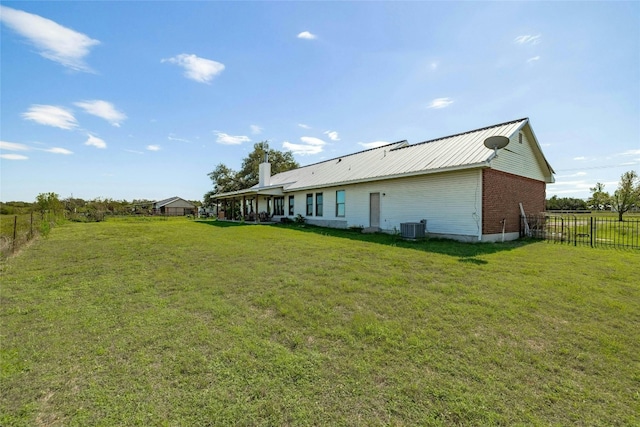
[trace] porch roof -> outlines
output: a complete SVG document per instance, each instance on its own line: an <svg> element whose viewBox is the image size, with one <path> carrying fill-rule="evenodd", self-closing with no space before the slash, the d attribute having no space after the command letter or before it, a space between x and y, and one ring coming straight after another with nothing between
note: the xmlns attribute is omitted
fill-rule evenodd
<svg viewBox="0 0 640 427"><path fill-rule="evenodd" d="M245 196L269 195L274 196L280 196L284 195L284 186L287 184L278 184L274 185L259 187L253 187L246 189L230 192L217 194L212 199L227 199L240 197Z"/></svg>

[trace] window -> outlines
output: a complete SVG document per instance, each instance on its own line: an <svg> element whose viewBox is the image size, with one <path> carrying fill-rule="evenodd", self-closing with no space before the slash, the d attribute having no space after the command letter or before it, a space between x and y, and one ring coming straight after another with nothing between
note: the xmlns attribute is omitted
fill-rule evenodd
<svg viewBox="0 0 640 427"><path fill-rule="evenodd" d="M316 216L323 216L323 193L316 193Z"/></svg>
<svg viewBox="0 0 640 427"><path fill-rule="evenodd" d="M521 131L519 134L519 143L522 144L523 142L523 135Z"/></svg>
<svg viewBox="0 0 640 427"><path fill-rule="evenodd" d="M336 217L344 217L345 215L345 190L340 190L336 191Z"/></svg>
<svg viewBox="0 0 640 427"><path fill-rule="evenodd" d="M274 200L274 215L284 215L284 197L275 197Z"/></svg>
<svg viewBox="0 0 640 427"><path fill-rule="evenodd" d="M313 194L307 194L306 197L306 215L308 216L312 216L313 214Z"/></svg>
<svg viewBox="0 0 640 427"><path fill-rule="evenodd" d="M292 195L290 196L289 196L288 215L293 216L294 214L294 196Z"/></svg>

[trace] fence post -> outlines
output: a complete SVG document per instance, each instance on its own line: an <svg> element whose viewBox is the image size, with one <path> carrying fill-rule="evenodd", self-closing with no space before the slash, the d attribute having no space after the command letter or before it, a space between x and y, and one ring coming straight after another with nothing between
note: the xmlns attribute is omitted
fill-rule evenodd
<svg viewBox="0 0 640 427"><path fill-rule="evenodd" d="M16 241L17 231L17 221L18 215L14 216L13 238L12 245L12 253L15 252Z"/></svg>
<svg viewBox="0 0 640 427"><path fill-rule="evenodd" d="M577 231L577 217L578 216L574 215L574 246L577 246L577 239L578 235Z"/></svg>
<svg viewBox="0 0 640 427"><path fill-rule="evenodd" d="M592 215L590 218L590 245L593 249L594 237L594 219Z"/></svg>

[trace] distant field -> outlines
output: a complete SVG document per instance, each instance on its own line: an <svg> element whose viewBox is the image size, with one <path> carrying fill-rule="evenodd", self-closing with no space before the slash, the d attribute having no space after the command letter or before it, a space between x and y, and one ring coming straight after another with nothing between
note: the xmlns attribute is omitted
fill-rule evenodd
<svg viewBox="0 0 640 427"><path fill-rule="evenodd" d="M640 425L640 258L637 251L604 250L536 242L471 245L444 241L404 242L395 237L309 227L240 225L172 219L139 218L63 224L3 264L0 298L0 426L63 425L277 425Z"/></svg>

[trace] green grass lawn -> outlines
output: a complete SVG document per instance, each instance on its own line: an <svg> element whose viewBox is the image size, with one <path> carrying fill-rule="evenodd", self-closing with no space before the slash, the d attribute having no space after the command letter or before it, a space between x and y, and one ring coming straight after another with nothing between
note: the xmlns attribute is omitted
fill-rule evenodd
<svg viewBox="0 0 640 427"><path fill-rule="evenodd" d="M263 425L267 426L302 425L640 425L640 254L636 251L604 250L536 242L472 245L444 241L404 242L390 236L292 226L231 225L174 219L166 221L143 219L64 224L2 264L0 327L0 425L104 425Z"/></svg>

